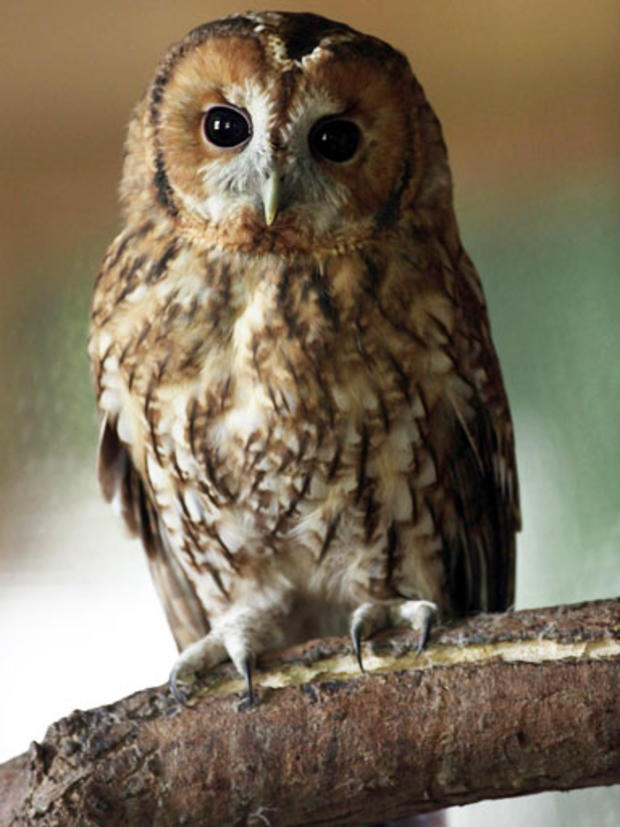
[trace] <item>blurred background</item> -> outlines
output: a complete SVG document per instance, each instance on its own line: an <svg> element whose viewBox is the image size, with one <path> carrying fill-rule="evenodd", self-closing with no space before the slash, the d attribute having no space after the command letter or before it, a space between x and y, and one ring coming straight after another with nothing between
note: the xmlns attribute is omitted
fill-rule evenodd
<svg viewBox="0 0 620 827"><path fill-rule="evenodd" d="M101 258L118 227L116 194L125 124L160 55L190 28L206 20L246 8L246 3L183 0L85 3L71 0L4 0L2 11L4 68L0 81L3 122L0 138L3 197L0 202L1 297L0 302L0 648L4 678L0 688L0 762L26 749L31 739L42 739L47 724L77 707L87 708L164 681L175 652L138 544L125 538L110 509L101 502L95 479L96 416L85 353L91 287ZM457 208L464 242L482 276L515 421L524 518L519 548L517 606L522 608L612 596L620 591L620 281L619 277L620 7L616 0L542 0L398 1L290 0L270 7L320 12L382 37L406 52L443 124L456 184ZM615 825L620 798L614 790L590 790L487 803L450 811L454 825Z"/></svg>

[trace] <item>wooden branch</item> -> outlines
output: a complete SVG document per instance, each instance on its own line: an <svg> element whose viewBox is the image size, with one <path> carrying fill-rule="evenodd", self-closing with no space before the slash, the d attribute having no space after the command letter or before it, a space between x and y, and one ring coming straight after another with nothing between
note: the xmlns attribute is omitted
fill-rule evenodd
<svg viewBox="0 0 620 827"><path fill-rule="evenodd" d="M26 825L245 825L366 824L457 804L542 791L618 783L620 779L620 600L480 617L453 627L436 630L429 648L418 659L413 652L414 636L406 631L384 634L365 646L366 674L359 674L346 639L318 640L263 660L257 678L259 701L252 709L238 709L243 687L228 663L208 677L208 686L185 709L171 699L166 688L148 689L109 706L72 714L51 726L41 744L33 743L29 752L0 766L0 825Z"/></svg>

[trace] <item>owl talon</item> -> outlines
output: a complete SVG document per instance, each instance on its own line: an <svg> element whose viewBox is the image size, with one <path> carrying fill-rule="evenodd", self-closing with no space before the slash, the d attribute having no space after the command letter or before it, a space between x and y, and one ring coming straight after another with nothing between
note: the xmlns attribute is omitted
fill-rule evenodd
<svg viewBox="0 0 620 827"><path fill-rule="evenodd" d="M354 653L355 653L360 670L363 674L365 670L363 665L361 645L362 627L362 623L358 621L359 622L352 622L350 631Z"/></svg>
<svg viewBox="0 0 620 827"><path fill-rule="evenodd" d="M430 601L422 600L410 600L398 604L392 607L390 613L393 626L408 626L415 630L419 630L419 637L418 644L416 648L416 654L420 655L424 649L428 641L429 634L438 612L436 604Z"/></svg>
<svg viewBox="0 0 620 827"><path fill-rule="evenodd" d="M252 682L252 660L250 656L246 656L242 665L242 673L246 683L247 697L246 695L247 706L253 706L255 699Z"/></svg>
<svg viewBox="0 0 620 827"><path fill-rule="evenodd" d="M431 604L432 608L428 608L427 612L421 621L420 635L418 645L415 652L420 655L426 646L429 637L430 631L433 625L437 615L437 609L435 605Z"/></svg>
<svg viewBox="0 0 620 827"><path fill-rule="evenodd" d="M351 615L350 632L353 648L361 671L365 672L362 660L362 640L383 629L404 626L408 626L420 632L416 653L421 654L428 640L429 633L437 613L437 607L433 602L422 600L399 600L391 603L383 604L365 603L358 607Z"/></svg>
<svg viewBox="0 0 620 827"><path fill-rule="evenodd" d="M253 659L251 655L246 655L240 665L241 666L240 671L245 680L246 686L246 694L240 702L238 706L238 711L245 711L257 705L259 699L254 693L252 679Z"/></svg>
<svg viewBox="0 0 620 827"><path fill-rule="evenodd" d="M350 631L354 651L356 655L361 671L364 672L361 643L363 639L369 637L375 632L390 625L388 611L387 607L381 604L374 604L369 602L363 604L356 609L351 616Z"/></svg>
<svg viewBox="0 0 620 827"><path fill-rule="evenodd" d="M239 712L245 712L246 709L250 709L258 703L258 697L254 694L254 690L252 686L252 658L248 656L243 663L243 667L241 671L245 679L246 693L245 697L240 700L238 708Z"/></svg>
<svg viewBox="0 0 620 827"><path fill-rule="evenodd" d="M211 632L182 651L171 671L168 684L172 696L184 706L188 706L187 701L192 694L190 686L195 682L198 671L209 669L226 659L227 655L226 649L219 638ZM184 691L179 689L179 682L191 685Z"/></svg>
<svg viewBox="0 0 620 827"><path fill-rule="evenodd" d="M188 688L187 690L181 691L178 684L178 675L179 669L176 665L171 672L168 681L169 690L175 700L181 705L187 708L191 708L187 702L191 694Z"/></svg>

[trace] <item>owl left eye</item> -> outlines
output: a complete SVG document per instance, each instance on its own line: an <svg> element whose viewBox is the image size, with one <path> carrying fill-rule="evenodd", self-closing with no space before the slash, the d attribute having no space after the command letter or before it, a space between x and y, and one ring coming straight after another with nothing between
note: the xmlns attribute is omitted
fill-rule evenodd
<svg viewBox="0 0 620 827"><path fill-rule="evenodd" d="M203 133L208 142L218 147L225 148L231 148L239 146L247 141L251 135L251 128L249 120L242 111L228 106L213 106L207 110L203 117Z"/></svg>
<svg viewBox="0 0 620 827"><path fill-rule="evenodd" d="M311 150L316 155L334 163L343 163L353 158L359 145L361 137L360 129L353 121L342 118L329 118L318 121L311 129L308 138Z"/></svg>

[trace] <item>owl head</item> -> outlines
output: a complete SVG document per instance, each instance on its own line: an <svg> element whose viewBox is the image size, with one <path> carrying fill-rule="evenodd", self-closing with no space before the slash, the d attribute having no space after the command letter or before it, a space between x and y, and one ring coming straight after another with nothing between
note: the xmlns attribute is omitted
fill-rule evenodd
<svg viewBox="0 0 620 827"><path fill-rule="evenodd" d="M387 44L343 25L312 14L268 12L233 16L195 28L166 54L130 125L122 194L128 213L164 212L184 230L201 235L210 243L252 251L314 251L359 245L396 225L411 209L436 215L438 205L450 205L450 179L440 127L410 69L405 57Z"/></svg>

